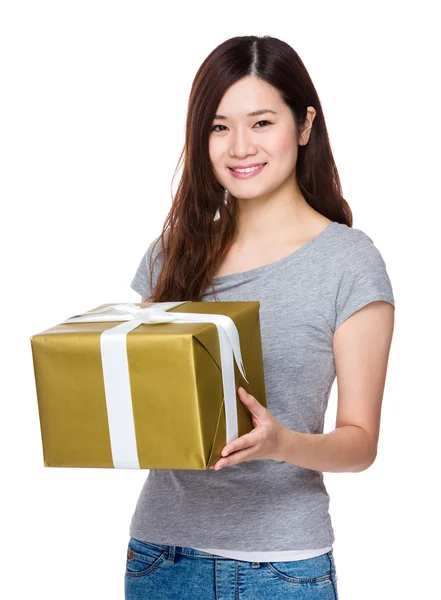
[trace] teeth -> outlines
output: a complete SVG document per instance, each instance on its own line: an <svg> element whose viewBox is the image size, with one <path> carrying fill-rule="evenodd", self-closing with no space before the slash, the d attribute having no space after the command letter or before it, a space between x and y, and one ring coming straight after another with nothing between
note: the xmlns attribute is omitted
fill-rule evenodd
<svg viewBox="0 0 441 600"><path fill-rule="evenodd" d="M252 167L245 169L231 169L234 171L240 173L248 173L256 170L260 168L265 163L261 163L263 164L253 167Z"/></svg>

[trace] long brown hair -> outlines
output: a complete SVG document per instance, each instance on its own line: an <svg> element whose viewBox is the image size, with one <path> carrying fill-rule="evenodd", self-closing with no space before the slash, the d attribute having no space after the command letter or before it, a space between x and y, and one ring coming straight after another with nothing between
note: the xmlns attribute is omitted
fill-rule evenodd
<svg viewBox="0 0 441 600"><path fill-rule="evenodd" d="M314 106L316 113L308 143L298 147L296 175L299 188L309 205L328 218L352 227L352 213L342 194L340 180L332 153L322 108L312 81L300 57L290 45L273 36L236 36L217 46L202 63L193 81L188 104L185 142L175 172L183 162L183 172L161 233L155 245L160 241L163 264L150 298L151 302L172 301L199 301L209 285L214 289L212 278L235 238L237 209L236 199L216 180L209 156L209 135L216 110L227 89L233 84L247 75L258 77L278 90L283 100L291 108L298 136L305 119L308 106ZM150 271L152 276L153 272L153 251L150 255Z"/></svg>

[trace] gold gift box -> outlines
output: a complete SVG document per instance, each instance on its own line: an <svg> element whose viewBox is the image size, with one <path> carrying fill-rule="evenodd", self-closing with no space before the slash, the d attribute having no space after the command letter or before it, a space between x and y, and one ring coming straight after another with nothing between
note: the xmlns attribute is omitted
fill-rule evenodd
<svg viewBox="0 0 441 600"><path fill-rule="evenodd" d="M126 335L126 343L134 426L139 469L182 469L203 470L216 463L226 443L226 427L219 336L216 325L210 322L140 324ZM112 453L100 342L101 333L123 321L63 323L30 337L31 342L45 467L61 467L115 468ZM241 385L266 408L266 401L259 312L260 301L235 301L231 302L185 302L166 311L226 315L234 321L239 335L240 347L247 383L234 361L238 433L239 437L253 429L250 413L238 397L237 388ZM159 303L136 303L141 309ZM102 304L97 309L114 305Z"/></svg>

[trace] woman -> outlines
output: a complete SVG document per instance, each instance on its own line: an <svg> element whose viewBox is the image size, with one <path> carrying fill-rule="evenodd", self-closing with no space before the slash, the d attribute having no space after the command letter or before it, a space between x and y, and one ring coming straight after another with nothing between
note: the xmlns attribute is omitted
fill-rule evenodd
<svg viewBox="0 0 441 600"><path fill-rule="evenodd" d="M125 581L126 598L234 599L295 598L333 599L338 597L333 552L334 533L329 513L329 498L323 480L323 472L357 472L367 469L376 458L381 406L394 323L394 296L383 258L368 235L352 226L352 214L342 195L318 95L302 62L292 47L273 37L243 36L225 41L206 58L196 75L190 95L182 179L160 237L152 241L140 263L131 286L146 301L230 301L259 300L267 406L240 390L239 397L252 414L254 430L227 445L214 468L204 471L150 470L131 522ZM338 378L338 411L335 430L323 435L324 417L334 377Z"/></svg>

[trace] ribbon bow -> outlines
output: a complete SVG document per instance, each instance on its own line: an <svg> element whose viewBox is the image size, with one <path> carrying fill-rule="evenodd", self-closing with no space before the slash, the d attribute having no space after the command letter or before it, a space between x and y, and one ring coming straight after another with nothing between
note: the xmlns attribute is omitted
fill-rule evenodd
<svg viewBox="0 0 441 600"><path fill-rule="evenodd" d="M226 444L238 438L238 426L234 364L234 359L244 378L247 382L241 354L238 330L233 320L228 316L221 314L210 314L167 312L170 308L186 303L187 302L160 302L146 308L142 308L133 303L120 303L89 311L67 319L63 323L118 321L124 322L100 333L100 343L104 382L112 455L115 468L140 468L137 451L127 353L126 335L141 324L149 324L173 322L178 323L186 323L190 322L203 323L210 322L216 325L219 339L226 425Z"/></svg>

